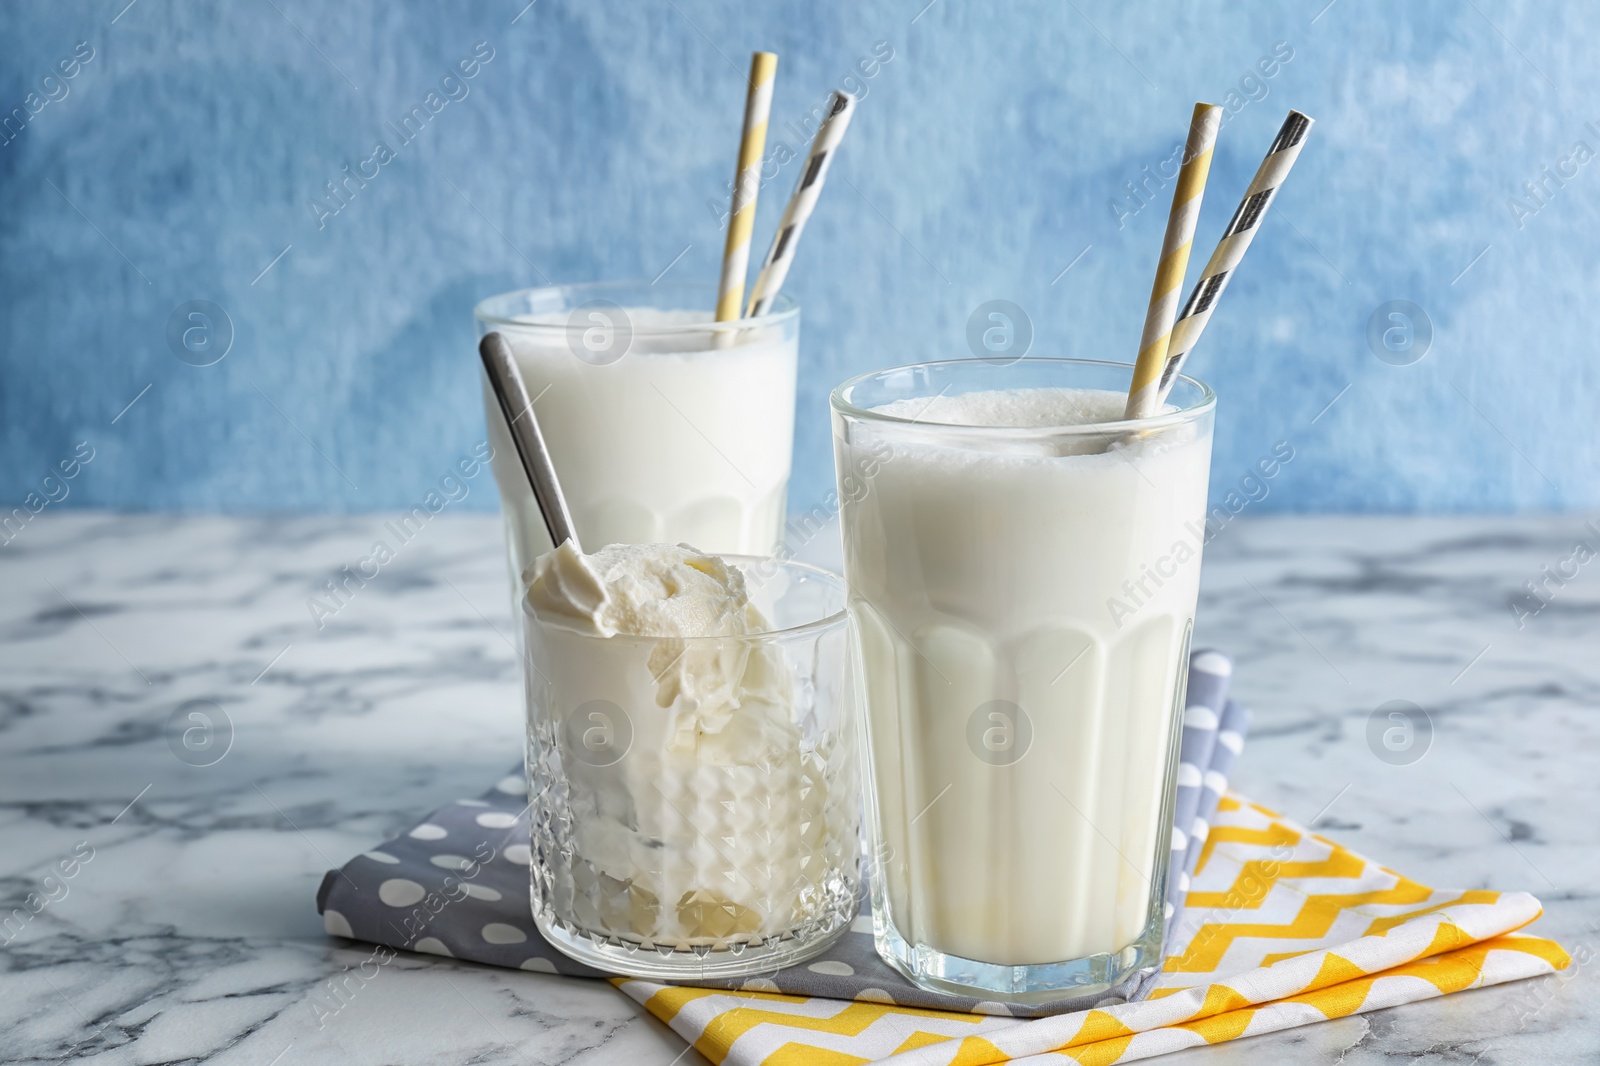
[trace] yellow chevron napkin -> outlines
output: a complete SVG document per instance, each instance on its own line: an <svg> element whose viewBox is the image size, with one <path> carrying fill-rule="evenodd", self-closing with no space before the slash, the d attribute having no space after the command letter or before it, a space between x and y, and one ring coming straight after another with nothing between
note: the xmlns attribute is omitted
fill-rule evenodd
<svg viewBox="0 0 1600 1066"><path fill-rule="evenodd" d="M871 990L872 1002L670 986L642 980L618 979L614 982L715 1063L733 1066L890 1062L900 1066L963 1066L1011 1061L1093 1064L1122 1063L1561 970L1571 961L1559 944L1514 932L1540 915L1540 903L1527 893L1431 889L1231 793L1219 807L1163 969L1142 1000L1035 1020L897 1007L891 991Z"/></svg>

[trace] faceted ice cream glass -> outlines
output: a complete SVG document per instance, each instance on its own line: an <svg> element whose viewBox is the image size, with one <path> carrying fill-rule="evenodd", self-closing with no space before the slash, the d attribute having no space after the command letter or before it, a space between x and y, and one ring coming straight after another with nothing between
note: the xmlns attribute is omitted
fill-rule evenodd
<svg viewBox="0 0 1600 1066"><path fill-rule="evenodd" d="M723 556L743 572L751 602L771 624L768 631L747 636L690 638L597 637L544 623L531 609L524 612L528 772L532 837L531 900L536 925L550 943L580 962L614 973L668 979L745 977L815 957L848 926L858 907L861 801L843 581L823 570L767 557ZM742 676L748 698L714 729L685 733L660 685L680 661Z"/></svg>

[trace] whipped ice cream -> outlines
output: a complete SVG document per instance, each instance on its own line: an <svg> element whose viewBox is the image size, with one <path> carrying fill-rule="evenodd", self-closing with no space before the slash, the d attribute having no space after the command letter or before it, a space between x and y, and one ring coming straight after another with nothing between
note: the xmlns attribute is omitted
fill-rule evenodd
<svg viewBox="0 0 1600 1066"><path fill-rule="evenodd" d="M741 635L764 630L766 622L749 602L742 575L719 557L698 552L687 546L614 544L586 557L569 542L536 560L529 579L528 603L542 621L601 638L623 634L658 637L692 637Z"/></svg>
<svg viewBox="0 0 1600 1066"><path fill-rule="evenodd" d="M683 545L611 545L586 556L568 543L538 558L526 574L530 671L530 759L534 780L535 904L580 931L658 948L721 947L782 934L805 922L824 897L823 882L838 862L825 854L854 846L853 806L833 803L824 770L826 754L807 744L794 710L796 680L778 645L762 636L771 626L751 601L742 571L720 558Z"/></svg>
<svg viewBox="0 0 1600 1066"><path fill-rule="evenodd" d="M716 637L744 637L768 630L767 621L749 601L742 573L717 556L704 554L684 545L612 545L586 556L568 542L537 560L528 575L528 606L541 624L596 639L622 636L654 638L645 664L655 683L654 705L662 711L674 750L693 750L707 734L719 734L740 707L785 707L783 662L772 648L741 640L705 640ZM590 642L581 643L576 653L590 670L620 667L621 647Z"/></svg>

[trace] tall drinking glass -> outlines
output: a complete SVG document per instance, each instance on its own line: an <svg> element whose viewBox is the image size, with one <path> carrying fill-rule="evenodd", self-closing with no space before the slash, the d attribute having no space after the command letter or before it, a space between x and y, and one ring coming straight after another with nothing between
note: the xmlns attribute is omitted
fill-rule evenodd
<svg viewBox="0 0 1600 1066"><path fill-rule="evenodd" d="M733 322L714 322L715 285L638 282L568 285L522 290L486 299L475 308L480 332L499 331L507 338L531 398L582 544L590 551L610 543L687 543L706 553L766 555L780 547L792 451L799 308L781 295L769 314ZM532 560L552 548L496 399L483 382L493 470L503 503L513 590Z"/></svg>
<svg viewBox="0 0 1600 1066"><path fill-rule="evenodd" d="M836 388L832 402L846 573L868 732L875 934L879 953L906 976L927 987L987 998L1038 1002L1107 989L1142 967L1159 965L1184 676L1199 577L1215 399L1207 385L1180 377L1163 415L1127 423L1120 418L1131 366L1113 363L1029 358L1005 365L979 360L927 363L861 376Z"/></svg>

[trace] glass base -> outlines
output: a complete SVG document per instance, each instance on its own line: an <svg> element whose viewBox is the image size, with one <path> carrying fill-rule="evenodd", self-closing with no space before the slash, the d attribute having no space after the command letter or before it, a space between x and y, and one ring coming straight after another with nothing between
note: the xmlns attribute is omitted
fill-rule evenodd
<svg viewBox="0 0 1600 1066"><path fill-rule="evenodd" d="M536 890L533 894L534 925L547 941L567 956L588 966L623 976L682 981L702 979L720 980L759 976L810 960L826 951L850 925L855 913L854 905L834 912L829 918L793 932L747 943L734 943L719 948L703 947L676 949L669 947L645 947L636 941L585 929L574 923L560 920L548 909L540 906Z"/></svg>
<svg viewBox="0 0 1600 1066"><path fill-rule="evenodd" d="M874 909L875 947L884 961L914 984L931 991L986 1000L1034 1005L1099 994L1113 989L1139 971L1161 965L1164 919L1159 906L1138 939L1120 951L1053 963L1014 966L989 963L940 952L928 946L907 942L887 918L885 908Z"/></svg>

